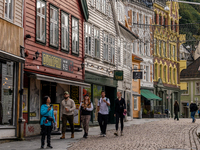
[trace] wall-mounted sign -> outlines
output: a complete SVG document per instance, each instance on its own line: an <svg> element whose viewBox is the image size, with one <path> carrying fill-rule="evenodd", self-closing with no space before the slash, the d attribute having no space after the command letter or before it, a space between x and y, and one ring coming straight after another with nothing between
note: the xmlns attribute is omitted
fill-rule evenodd
<svg viewBox="0 0 200 150"><path fill-rule="evenodd" d="M123 71L121 70L114 70L114 80L118 80L123 81Z"/></svg>
<svg viewBox="0 0 200 150"><path fill-rule="evenodd" d="M56 69L62 70L64 71L73 73L73 61L69 60L56 56L43 52L42 53L42 65L45 66L50 67Z"/></svg>
<svg viewBox="0 0 200 150"><path fill-rule="evenodd" d="M74 100L75 104L79 104L79 88L80 87L76 86L71 85L70 88L70 98Z"/></svg>
<svg viewBox="0 0 200 150"><path fill-rule="evenodd" d="M30 112L29 116L32 117L36 117L36 113L34 112Z"/></svg>
<svg viewBox="0 0 200 150"><path fill-rule="evenodd" d="M142 76L142 72L133 72L133 79L142 79L143 77Z"/></svg>

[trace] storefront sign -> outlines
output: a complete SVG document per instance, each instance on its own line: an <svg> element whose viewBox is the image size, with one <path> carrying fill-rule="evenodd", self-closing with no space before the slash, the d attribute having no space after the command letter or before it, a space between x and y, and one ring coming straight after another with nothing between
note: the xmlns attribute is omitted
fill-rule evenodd
<svg viewBox="0 0 200 150"><path fill-rule="evenodd" d="M143 77L142 76L142 72L133 72L133 79L142 79Z"/></svg>
<svg viewBox="0 0 200 150"><path fill-rule="evenodd" d="M74 100L75 104L79 104L79 87L77 86L72 86L71 84L70 89L70 95L71 99L73 99Z"/></svg>
<svg viewBox="0 0 200 150"><path fill-rule="evenodd" d="M123 71L119 70L114 70L114 80L124 81L123 80Z"/></svg>
<svg viewBox="0 0 200 150"><path fill-rule="evenodd" d="M30 117L36 117L36 113L32 112L30 112L29 116L30 114Z"/></svg>
<svg viewBox="0 0 200 150"><path fill-rule="evenodd" d="M57 130L56 128L55 131L59 131L58 130L60 126L59 117L60 119L60 104L58 103L56 104L51 104L53 105L54 115L56 123Z"/></svg>
<svg viewBox="0 0 200 150"><path fill-rule="evenodd" d="M42 53L42 65L45 66L50 67L56 69L62 70L64 71L73 73L73 61L69 60L56 56L43 52Z"/></svg>

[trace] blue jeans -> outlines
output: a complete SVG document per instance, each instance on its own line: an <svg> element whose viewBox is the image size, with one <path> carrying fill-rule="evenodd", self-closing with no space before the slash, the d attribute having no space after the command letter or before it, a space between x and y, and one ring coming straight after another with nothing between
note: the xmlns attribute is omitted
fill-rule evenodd
<svg viewBox="0 0 200 150"><path fill-rule="evenodd" d="M192 122L196 121L195 120L195 115L196 111L192 111L194 112L191 112L191 118L193 119Z"/></svg>

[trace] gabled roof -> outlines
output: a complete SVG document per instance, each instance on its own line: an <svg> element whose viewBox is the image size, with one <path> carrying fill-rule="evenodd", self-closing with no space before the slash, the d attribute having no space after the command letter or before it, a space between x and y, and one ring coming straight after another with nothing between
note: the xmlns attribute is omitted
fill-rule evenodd
<svg viewBox="0 0 200 150"><path fill-rule="evenodd" d="M200 57L197 59L187 67L187 69L182 70L180 76L182 78L195 78L200 77L200 71L198 71L198 70L200 66Z"/></svg>
<svg viewBox="0 0 200 150"><path fill-rule="evenodd" d="M85 21L87 21L89 17L88 6L87 5L87 1L85 0L80 0L82 8L83 13L84 15Z"/></svg>

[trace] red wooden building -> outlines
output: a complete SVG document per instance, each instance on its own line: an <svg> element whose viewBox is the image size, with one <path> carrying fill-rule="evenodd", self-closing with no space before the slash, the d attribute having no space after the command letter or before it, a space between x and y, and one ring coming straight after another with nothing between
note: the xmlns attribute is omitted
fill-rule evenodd
<svg viewBox="0 0 200 150"><path fill-rule="evenodd" d="M88 85L84 83L84 21L87 21L88 17L87 5L86 0L26 0L24 7L24 44L26 57L24 69L24 97L23 110L24 118L26 121L24 128L24 132L25 136L40 134L40 127L39 123L40 117L40 106L41 106L43 97L47 95L51 97L52 103L60 103L62 100L64 91L69 91L72 99L78 104L82 96L81 92L81 88ZM60 112L57 109L57 117L60 118L59 116ZM79 119L77 121L79 125Z"/></svg>

